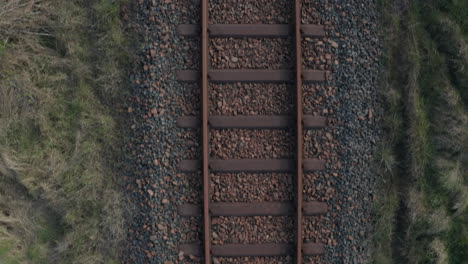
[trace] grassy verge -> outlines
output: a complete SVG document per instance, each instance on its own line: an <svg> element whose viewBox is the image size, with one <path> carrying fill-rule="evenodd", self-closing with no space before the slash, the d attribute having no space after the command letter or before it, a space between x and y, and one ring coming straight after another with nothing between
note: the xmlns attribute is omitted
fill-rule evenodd
<svg viewBox="0 0 468 264"><path fill-rule="evenodd" d="M426 1L419 0L410 2L381 0L381 10L392 10L384 13L383 26L386 30L385 35L386 50L385 65L386 69L382 84L382 89L386 103L386 115L385 122L386 138L378 159L382 164L382 176L385 180L382 195L376 203L376 212L377 216L372 263L464 263L468 257L468 191L467 187L468 179L468 99L468 52L466 43L468 34L468 25L466 21L468 14L468 2L455 0L449 1L436 0Z"/></svg>
<svg viewBox="0 0 468 264"><path fill-rule="evenodd" d="M126 44L119 17L122 1L106 0L65 0L0 0L0 263L114 263L117 259L119 244L125 234L123 217L125 204L116 182L115 166L111 165L118 152L119 132L115 114L118 108L110 103L119 103L124 95L123 84L124 73L122 69L127 57Z"/></svg>

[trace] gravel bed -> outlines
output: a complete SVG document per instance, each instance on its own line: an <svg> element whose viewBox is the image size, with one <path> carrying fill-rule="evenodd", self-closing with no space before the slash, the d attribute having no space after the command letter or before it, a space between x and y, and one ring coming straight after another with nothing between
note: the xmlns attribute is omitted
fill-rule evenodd
<svg viewBox="0 0 468 264"><path fill-rule="evenodd" d="M200 0L161 0L162 3L158 5L156 0L146 0L145 2L149 3L151 1L152 6L151 9L155 16L161 17L161 15L165 15L164 20L176 24L199 24L201 20L201 9L199 8Z"/></svg>
<svg viewBox="0 0 468 264"><path fill-rule="evenodd" d="M195 84L184 84L183 86L184 92L183 96L178 97L177 99L180 104L179 108L180 107L182 111L180 114L185 115L199 115L201 112L201 90L199 89L199 85Z"/></svg>
<svg viewBox="0 0 468 264"><path fill-rule="evenodd" d="M318 264L327 263L323 260L323 256L304 256L304 262L302 263L313 264Z"/></svg>
<svg viewBox="0 0 468 264"><path fill-rule="evenodd" d="M213 186L211 191L213 201L236 202L269 201L293 201L293 184L292 180L294 176L292 174L284 173L224 173L222 174L214 174L212 178Z"/></svg>
<svg viewBox="0 0 468 264"><path fill-rule="evenodd" d="M290 255L286 257L251 257L229 258L218 258L215 260L219 261L219 264L237 264L241 263L262 264L286 264L293 263L293 259ZM214 261L213 264L215 264Z"/></svg>
<svg viewBox="0 0 468 264"><path fill-rule="evenodd" d="M231 129L227 130L210 130L210 142L211 146L210 151L211 158L228 159L237 159L256 158L260 159L273 158L292 158L294 155L294 132L291 130L266 130Z"/></svg>
<svg viewBox="0 0 468 264"><path fill-rule="evenodd" d="M326 245L332 246L337 243L332 239L332 233L330 229L332 221L329 217L325 216L304 216L303 219L303 236L304 242L324 243Z"/></svg>
<svg viewBox="0 0 468 264"><path fill-rule="evenodd" d="M333 76L325 84L304 86L304 113L329 117L329 128L309 131L304 134L304 154L306 158L321 158L327 161L326 171L304 174L304 198L309 201L314 200L326 201L330 211L324 216L305 217L304 238L308 241L327 243L325 255L305 259L305 263L365 263L369 255L369 238L372 233L372 205L377 179L372 167L372 154L381 135L380 120L382 112L378 88L380 46L377 26L378 14L375 0L304 0L302 22L326 25L327 36L319 39L303 39L303 68L327 70ZM176 71L184 69L198 70L200 61L199 40L176 36L176 25L184 23L199 23L198 0L140 0L134 2L128 23L141 37L137 38L139 53L130 72L131 93L128 100L127 115L129 136L125 146L129 161L125 164L125 178L130 201L135 205L134 213L129 216L127 250L122 253L123 263L199 263L198 259L182 259L177 248L178 244L196 242L201 238L200 218L182 218L177 215L177 205L188 202L201 203L201 173L182 174L177 171L177 163L183 159L200 157L200 132L176 128L177 117L184 115L197 115L200 110L200 93L197 85L179 83L175 79ZM294 112L294 105L285 101L294 101L294 95L288 89L291 85L241 84L211 85L213 93L212 100L223 97L225 101L211 105L211 113L235 115L250 114L285 114ZM290 158L294 156L294 131L280 131L216 130L211 133L211 156L217 158ZM289 40L276 40L272 42L260 39L244 40L225 39L212 41L212 68L291 68L291 55L285 46ZM212 188L215 201L282 200L292 199L292 180L289 175L275 174L233 174L214 175ZM210 5L210 23L289 23L292 19L292 5L289 0L248 0L240 2L232 0L211 0ZM274 228L275 239L288 239L294 230L279 231L274 227L292 229L284 221L276 219L271 222L243 218L238 220L228 219L223 224L237 232L257 227L258 232L245 237L238 237L239 241L259 242ZM218 258L213 263L292 263L292 257L278 258ZM245 47L243 54L226 50L227 46ZM247 185L251 186L248 192L242 192ZM222 239L224 231L219 234Z"/></svg>
<svg viewBox="0 0 468 264"><path fill-rule="evenodd" d="M233 0L210 0L209 5L210 23L227 24L253 24L257 23L272 24L288 24L292 19L293 5L290 4L290 0L245 0L241 1Z"/></svg>
<svg viewBox="0 0 468 264"><path fill-rule="evenodd" d="M181 131L178 135L183 141L183 142L181 146L182 147L187 151L184 151L184 155L180 155L185 159L201 159L202 155L202 153L200 153L201 143L200 139L201 135L201 131L198 129L190 130L186 129L188 130Z"/></svg>
<svg viewBox="0 0 468 264"><path fill-rule="evenodd" d="M325 172L315 172L313 173L304 173L303 184L304 185L303 194L304 200L309 201L317 201L326 202L331 206L328 202L336 195L336 190L332 186L331 177L334 176Z"/></svg>
<svg viewBox="0 0 468 264"><path fill-rule="evenodd" d="M292 68L293 49L292 48L292 38L247 38L245 39L223 38L210 39L210 49L211 67L218 69L288 69Z"/></svg>
<svg viewBox="0 0 468 264"><path fill-rule="evenodd" d="M213 244L218 245L233 243L249 244L254 243L282 243L293 242L294 236L294 222L292 217L286 216L270 217L272 216L257 216L255 217L217 217L212 219L212 232Z"/></svg>
<svg viewBox="0 0 468 264"><path fill-rule="evenodd" d="M199 51L197 39L179 38L176 33L176 25L183 23L197 23L200 19L189 1L182 0L162 1L143 0L133 2L129 17L128 25L139 34L135 38L138 48L138 53L134 60L134 66L130 71L130 84L132 88L128 101L127 114L129 136L126 144L127 160L125 170L129 200L136 207L128 219L128 236L126 249L122 254L122 262L131 264L148 263L175 263L179 259L177 246L183 241L196 240L197 233L190 230L199 230L197 219L187 222L177 215L177 205L186 202L200 202L201 187L199 174L180 174L177 170L177 163L182 159L199 157L199 133L177 128L176 121L178 116L198 113L200 100L196 85L181 84L175 80L175 71L183 69L198 69ZM193 143L189 144L190 139Z"/></svg>
<svg viewBox="0 0 468 264"><path fill-rule="evenodd" d="M314 0L302 0L301 17L301 22L305 24L316 24L323 25L327 26L327 31L333 30L335 20L330 20L330 15L335 11L333 5L334 3L330 1L318 0L320 1Z"/></svg>
<svg viewBox="0 0 468 264"><path fill-rule="evenodd" d="M302 50L302 57L303 55L302 65L305 69L322 70L327 71L331 71L334 69L334 65L336 65L340 62L335 57L333 51L337 44L332 40L328 38L306 38L301 42Z"/></svg>
<svg viewBox="0 0 468 264"><path fill-rule="evenodd" d="M180 47L177 48L182 51L182 62L185 68L188 69L198 70L200 68L201 54L200 45L201 47L201 41L197 38L188 37L184 37L180 44ZM196 85L192 85L190 86L194 86ZM193 88L195 87L190 87ZM197 90L199 89L194 89Z"/></svg>
<svg viewBox="0 0 468 264"><path fill-rule="evenodd" d="M199 217L186 217L182 219L181 219L178 232L182 235L180 239L180 243L192 243L197 241L201 239L200 237L202 230L202 218L201 216ZM165 225L161 225L162 229L164 229Z"/></svg>
<svg viewBox="0 0 468 264"><path fill-rule="evenodd" d="M337 107L338 102L334 99L337 93L336 87L330 85L324 84L305 84L302 89L303 95L303 110L304 114L310 114L319 115L327 117L333 117L334 112Z"/></svg>
<svg viewBox="0 0 468 264"><path fill-rule="evenodd" d="M210 99L212 103L210 105L210 114L217 115L227 115L231 116L242 115L285 115L292 114L295 109L293 102L294 97L292 85L286 84L231 83L233 84L214 84L210 85Z"/></svg>
<svg viewBox="0 0 468 264"><path fill-rule="evenodd" d="M176 173L176 180L173 180L173 184L176 183L180 186L178 191L182 191L186 189L193 189L193 191L185 193L181 193L180 202L200 204L202 201L202 178L200 173Z"/></svg>
<svg viewBox="0 0 468 264"><path fill-rule="evenodd" d="M317 130L309 130L305 133L304 138L304 158L318 158L326 161L335 167L332 168L336 170L340 160L339 160L337 151L338 147L338 142L335 136L335 131L329 127L328 128Z"/></svg>
<svg viewBox="0 0 468 264"><path fill-rule="evenodd" d="M312 130L305 134L305 156L327 159L327 167L324 172L305 174L304 181L304 197L308 200L326 200L330 210L325 216L329 221L320 222L321 235L327 238L327 250L320 263L367 263L370 248L368 243L372 230L372 205L377 179L372 165L374 152L381 133L380 119L382 111L378 86L380 46L377 26L378 16L376 1L352 0L344 2L339 0L305 0L302 18L303 23L312 23L325 24L328 31L327 37L319 40L325 45L322 56L331 55L318 61L326 64L325 69L332 72L333 78L324 85L304 85L304 112L323 115L329 118L329 127L322 130ZM311 43L309 54L303 41L304 54L313 55L318 45ZM306 66L314 68L316 61L306 62ZM304 230L314 230L311 226Z"/></svg>

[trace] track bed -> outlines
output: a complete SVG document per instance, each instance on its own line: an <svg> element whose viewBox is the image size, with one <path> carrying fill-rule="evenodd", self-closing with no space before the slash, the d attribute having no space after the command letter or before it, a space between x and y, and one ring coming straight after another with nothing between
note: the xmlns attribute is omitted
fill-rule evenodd
<svg viewBox="0 0 468 264"><path fill-rule="evenodd" d="M322 67L309 69L303 62L303 40L326 38L326 26L318 24L305 24L301 22L301 0L291 2L290 22L281 24L242 24L242 19L235 22L215 24L210 21L209 0L201 0L201 24L183 24L177 26L177 33L183 38L199 38L201 43L201 64L199 68L181 70L176 73L177 81L185 83L195 83L197 88L201 90L201 110L199 115L178 117L177 124L180 128L197 129L201 136L202 155L199 160L181 160L178 167L180 172L191 173L195 177L202 177L202 204L181 204L178 209L179 215L185 217L201 216L203 224L201 240L179 246L179 255L193 259L200 258L207 264L226 258L259 257L273 257L295 259L295 263L302 263L305 256L315 256L324 254L325 244L320 241L303 240L304 218L326 214L329 209L326 202L316 200L309 201L304 198L304 173L323 171L327 165L326 160L318 158L304 158L304 130L327 128L327 118L314 113L304 114L303 85L324 83L332 75ZM266 195L258 196L256 200L239 202L221 201L220 197L228 198L230 193L238 194L243 191L219 188L219 178L240 175L247 181L251 177L268 177L272 174L279 175L287 184L284 196L290 199L284 200ZM280 110L276 113L259 115L260 109L253 109L245 115L241 109L249 106L234 108L238 113L227 113L221 108L234 98L223 97L223 93L236 93L234 89L247 86L260 91L259 98L244 95L246 100L263 100L267 104L279 94L262 94L262 88L267 91L272 87L282 87L289 100L281 102L285 105L275 107L286 110L287 115ZM272 241L255 239L247 242L236 240L225 234L226 230L217 227L219 220L228 221L230 217L248 223L250 217L267 217L266 221L283 230L282 234L295 234ZM251 231L255 237L268 234L268 229L260 230L254 227ZM257 143L249 146L249 138L263 138L263 147ZM258 46L267 46L272 48L259 51ZM218 106L219 111L212 111L212 105ZM265 181L266 188L274 182ZM261 187L255 185L245 191ZM284 226L277 226L280 221ZM222 88L231 90L224 92Z"/></svg>
<svg viewBox="0 0 468 264"><path fill-rule="evenodd" d="M338 0L301 0L299 13L293 0L209 0L207 9L208 18L203 28L201 0L139 0L134 3L136 16L129 21L144 37L142 47L131 76L132 90L128 106L130 138L126 145L129 156L126 186L136 210L129 220L129 237L124 261L128 264L225 263L364 263L368 256L372 217L371 206L376 195L375 182L378 175L371 168L375 146L379 142L378 61L379 47L377 42L375 1L355 0L344 3Z"/></svg>

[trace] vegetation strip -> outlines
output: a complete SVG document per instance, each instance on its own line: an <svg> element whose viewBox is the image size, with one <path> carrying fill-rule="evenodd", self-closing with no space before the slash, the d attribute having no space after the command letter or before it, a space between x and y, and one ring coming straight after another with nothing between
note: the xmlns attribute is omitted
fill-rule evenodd
<svg viewBox="0 0 468 264"><path fill-rule="evenodd" d="M381 10L398 10L385 13L383 28L387 28L386 37L386 67L383 85L386 107L385 127L387 132L386 139L380 153L380 159L386 180L384 196L377 202L377 222L374 243L373 263L464 263L468 257L467 205L468 200L467 189L468 148L467 79L468 53L466 44L468 29L466 18L468 14L468 1L414 1L410 4L383 0L381 4Z"/></svg>
<svg viewBox="0 0 468 264"><path fill-rule="evenodd" d="M22 0L0 1L0 263L112 263L118 261L119 243L125 236L123 197L115 181L115 171L110 160L115 161L119 152L119 130L115 116L123 94L124 63L128 60L124 35L119 16L123 1L99 0L92 1Z"/></svg>

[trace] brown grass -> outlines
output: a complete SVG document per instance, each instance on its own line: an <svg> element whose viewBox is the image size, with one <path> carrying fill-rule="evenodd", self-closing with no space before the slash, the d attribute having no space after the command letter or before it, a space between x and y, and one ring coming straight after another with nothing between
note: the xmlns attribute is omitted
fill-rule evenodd
<svg viewBox="0 0 468 264"><path fill-rule="evenodd" d="M101 0L89 1L73 0L69 1L49 0L10 0L0 2L0 91L0 263L111 263L116 261L120 242L125 235L124 220L125 202L117 183L116 167L112 166L119 153L119 128L115 117L118 106L107 107L100 98L107 95L108 101L118 104L123 96L124 64L127 57L125 49L126 45L119 17L121 1ZM96 79L96 72L102 77Z"/></svg>

